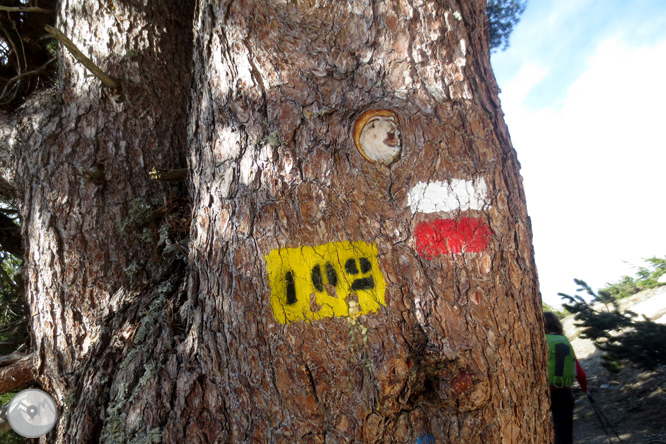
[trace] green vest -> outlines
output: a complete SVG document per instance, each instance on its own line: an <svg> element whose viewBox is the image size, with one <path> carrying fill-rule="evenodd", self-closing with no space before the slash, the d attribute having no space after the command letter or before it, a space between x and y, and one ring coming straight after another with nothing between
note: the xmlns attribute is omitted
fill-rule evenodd
<svg viewBox="0 0 666 444"><path fill-rule="evenodd" d="M548 334L546 335L549 351L549 361L548 365L549 381L549 386L559 388L572 387L575 379L576 370L575 369L575 356L572 347L567 338L561 335Z"/></svg>

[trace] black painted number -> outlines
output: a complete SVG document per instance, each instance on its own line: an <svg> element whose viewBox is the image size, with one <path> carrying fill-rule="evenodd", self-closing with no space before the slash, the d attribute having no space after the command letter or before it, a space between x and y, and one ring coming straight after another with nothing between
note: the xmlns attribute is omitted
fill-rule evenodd
<svg viewBox="0 0 666 444"><path fill-rule="evenodd" d="M356 259L352 258L347 260L345 264L345 270L348 274L353 275L359 274L359 265L360 267L360 272L364 274L371 272L372 268L372 265L368 258L363 257L358 260L358 267ZM351 291L366 290L374 289L375 285L374 280L372 276L368 276L368 277L356 279L352 282Z"/></svg>
<svg viewBox="0 0 666 444"><path fill-rule="evenodd" d="M322 273L321 265L318 264L313 267L311 274L311 279L313 284L317 291L322 292L324 291L324 283ZM338 282L338 278L337 273L333 266L329 263L326 263L325 267L328 283L334 287L337 287Z"/></svg>
<svg viewBox="0 0 666 444"><path fill-rule="evenodd" d="M297 303L295 284L293 276L293 273L290 271L285 274L286 291L287 299L287 305L291 305Z"/></svg>

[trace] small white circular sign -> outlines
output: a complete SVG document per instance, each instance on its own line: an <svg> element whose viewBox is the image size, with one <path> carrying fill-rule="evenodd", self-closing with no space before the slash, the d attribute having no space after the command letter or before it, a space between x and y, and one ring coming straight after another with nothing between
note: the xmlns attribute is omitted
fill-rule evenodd
<svg viewBox="0 0 666 444"><path fill-rule="evenodd" d="M51 430L57 421L57 411L55 402L48 394L40 390L34 389L28 389L20 392L13 397L7 408L7 419L10 425L15 432L20 435L27 438L35 438L43 436Z"/></svg>

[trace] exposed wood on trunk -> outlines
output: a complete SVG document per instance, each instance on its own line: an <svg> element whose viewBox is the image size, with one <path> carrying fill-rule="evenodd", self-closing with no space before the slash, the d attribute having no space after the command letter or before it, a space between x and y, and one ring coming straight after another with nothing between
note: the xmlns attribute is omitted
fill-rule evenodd
<svg viewBox="0 0 666 444"><path fill-rule="evenodd" d="M10 365L0 368L0 394L8 392L17 388L32 384L35 380L35 355L30 355L25 357L24 357Z"/></svg>
<svg viewBox="0 0 666 444"><path fill-rule="evenodd" d="M67 48L69 52L93 74L103 82L107 86L114 89L117 89L121 86L114 79L109 76L94 63L91 59L84 55L72 41L63 33L57 29L46 24L45 29L55 38Z"/></svg>

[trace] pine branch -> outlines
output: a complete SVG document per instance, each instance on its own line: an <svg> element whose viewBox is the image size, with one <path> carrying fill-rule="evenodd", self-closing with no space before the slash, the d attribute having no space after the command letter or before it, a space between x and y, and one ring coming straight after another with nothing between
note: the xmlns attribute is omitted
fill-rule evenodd
<svg viewBox="0 0 666 444"><path fill-rule="evenodd" d="M18 7L0 6L0 11L15 12L32 12L50 14L54 13L54 11L38 7Z"/></svg>

